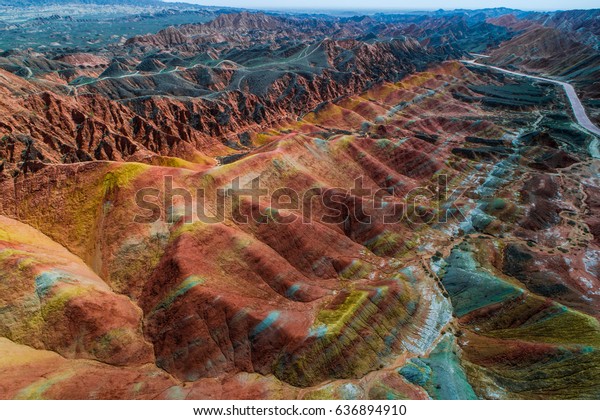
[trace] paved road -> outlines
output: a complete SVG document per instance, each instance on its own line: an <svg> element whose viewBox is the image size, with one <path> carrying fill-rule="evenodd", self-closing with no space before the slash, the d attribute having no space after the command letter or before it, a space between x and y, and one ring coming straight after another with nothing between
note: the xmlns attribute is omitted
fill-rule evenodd
<svg viewBox="0 0 600 420"><path fill-rule="evenodd" d="M579 125L598 136L600 136L600 128L592 123L586 113L585 109L582 104L572 85L568 83L547 78L525 74L504 69L499 67L478 63L474 60L463 60L463 62L474 65L490 68L495 70L513 75L557 84L563 87L571 104L575 117ZM600 143L597 137L589 144L589 151L592 156L596 158L600 158Z"/></svg>

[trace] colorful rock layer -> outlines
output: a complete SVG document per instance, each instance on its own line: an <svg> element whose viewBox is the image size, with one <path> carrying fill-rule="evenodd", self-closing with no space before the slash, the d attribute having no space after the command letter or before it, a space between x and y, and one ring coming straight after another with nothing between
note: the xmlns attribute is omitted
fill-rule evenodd
<svg viewBox="0 0 600 420"><path fill-rule="evenodd" d="M101 161L53 166L0 183L0 367L0 398L428 398L451 399L500 398L600 398L599 254L597 189L600 163L586 155L592 136L578 129L565 113L565 97L552 85L513 80L448 61L394 83L378 84L363 94L326 104L298 121L252 135L253 151L223 164L164 159L149 164ZM225 203L223 221L211 224L192 209L214 215L219 191L230 197L251 186L297 193L286 205L263 198ZM359 200L368 206L371 221L347 216ZM352 192L357 178L366 189L386 194L386 201ZM142 209L136 205L135 194L141 190L157 193ZM313 197L309 215L293 208L300 197ZM168 184L177 195L168 206L160 206ZM197 190L214 199L202 202Z"/></svg>

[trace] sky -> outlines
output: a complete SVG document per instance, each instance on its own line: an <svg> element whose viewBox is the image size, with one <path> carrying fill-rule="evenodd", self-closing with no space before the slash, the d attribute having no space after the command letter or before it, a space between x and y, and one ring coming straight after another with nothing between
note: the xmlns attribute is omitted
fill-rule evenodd
<svg viewBox="0 0 600 420"><path fill-rule="evenodd" d="M280 9L284 8L329 9L360 9L433 10L442 8L448 10L460 8L475 9L495 7L507 7L524 10L555 10L600 8L600 0L531 0L527 1L519 0L426 0L411 1L391 0L267 0L163 0L167 1L182 1L198 4L250 8L261 8Z"/></svg>

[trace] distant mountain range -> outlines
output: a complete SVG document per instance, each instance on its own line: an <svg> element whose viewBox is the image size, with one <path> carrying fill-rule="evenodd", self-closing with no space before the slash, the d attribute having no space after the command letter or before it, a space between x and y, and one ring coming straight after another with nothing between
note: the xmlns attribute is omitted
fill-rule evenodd
<svg viewBox="0 0 600 420"><path fill-rule="evenodd" d="M17 7L30 6L37 6L61 4L87 4L110 5L120 5L141 6L146 5L150 6L154 5L157 6L167 4L157 0L13 0L9 1L5 0L0 0L0 5L5 6L13 6Z"/></svg>

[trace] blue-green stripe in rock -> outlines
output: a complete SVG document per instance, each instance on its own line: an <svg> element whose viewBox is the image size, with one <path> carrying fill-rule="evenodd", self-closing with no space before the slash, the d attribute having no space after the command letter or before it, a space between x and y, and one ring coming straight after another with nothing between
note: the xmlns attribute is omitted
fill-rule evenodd
<svg viewBox="0 0 600 420"><path fill-rule="evenodd" d="M409 360L398 372L408 381L425 389L425 390L432 399L441 400L468 400L477 399L476 395L468 381L465 373L456 354L457 348L454 337L450 334L446 334L431 353L428 358L414 358Z"/></svg>

